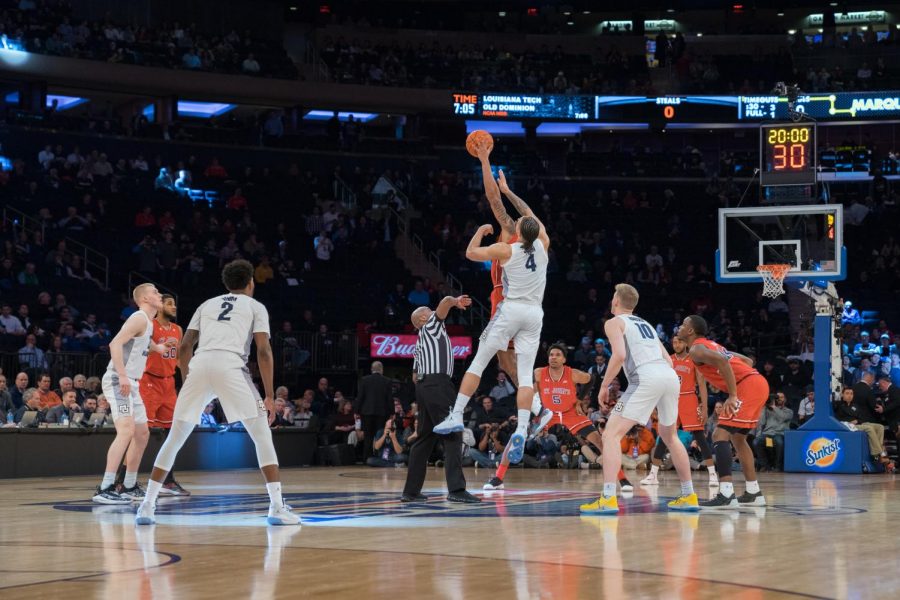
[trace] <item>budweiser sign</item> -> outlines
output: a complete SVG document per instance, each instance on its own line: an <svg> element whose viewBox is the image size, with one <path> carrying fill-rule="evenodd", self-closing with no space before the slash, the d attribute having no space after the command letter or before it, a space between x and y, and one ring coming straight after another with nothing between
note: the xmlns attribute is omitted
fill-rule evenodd
<svg viewBox="0 0 900 600"><path fill-rule="evenodd" d="M395 334L379 334L370 334L370 356L374 358L402 358L413 359L417 340L417 335ZM455 359L463 359L472 354L473 341L470 336L452 336L450 338L453 355Z"/></svg>

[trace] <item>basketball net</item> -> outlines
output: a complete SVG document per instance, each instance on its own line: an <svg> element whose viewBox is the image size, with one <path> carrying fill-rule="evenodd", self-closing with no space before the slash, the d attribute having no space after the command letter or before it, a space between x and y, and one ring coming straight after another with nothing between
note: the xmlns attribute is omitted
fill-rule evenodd
<svg viewBox="0 0 900 600"><path fill-rule="evenodd" d="M791 266L788 264L763 264L756 267L757 270L761 275L763 279L763 296L771 298L776 298L785 292L783 285L784 279Z"/></svg>

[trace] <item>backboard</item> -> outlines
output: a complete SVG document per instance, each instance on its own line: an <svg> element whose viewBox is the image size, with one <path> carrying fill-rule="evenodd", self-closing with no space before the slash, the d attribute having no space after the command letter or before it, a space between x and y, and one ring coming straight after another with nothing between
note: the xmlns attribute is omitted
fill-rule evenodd
<svg viewBox="0 0 900 600"><path fill-rule="evenodd" d="M771 207L731 208L719 208L719 247L716 254L716 279L721 283L759 282L762 278L755 268L761 264L791 264L786 281L810 280L827 281L843 280L846 276L845 253L843 246L843 207L838 203Z"/></svg>

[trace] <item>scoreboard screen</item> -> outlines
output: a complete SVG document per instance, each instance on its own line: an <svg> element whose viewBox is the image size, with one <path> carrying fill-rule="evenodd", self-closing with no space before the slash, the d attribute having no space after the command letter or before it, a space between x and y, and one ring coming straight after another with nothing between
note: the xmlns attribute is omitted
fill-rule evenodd
<svg viewBox="0 0 900 600"><path fill-rule="evenodd" d="M579 95L537 95L490 93L453 93L453 110L455 115L475 118L479 117L503 119L524 119L531 118L544 120L587 121L595 119L594 97Z"/></svg>
<svg viewBox="0 0 900 600"><path fill-rule="evenodd" d="M782 123L760 125L761 162L760 169L760 182L762 186L816 185L816 127L814 123Z"/></svg>

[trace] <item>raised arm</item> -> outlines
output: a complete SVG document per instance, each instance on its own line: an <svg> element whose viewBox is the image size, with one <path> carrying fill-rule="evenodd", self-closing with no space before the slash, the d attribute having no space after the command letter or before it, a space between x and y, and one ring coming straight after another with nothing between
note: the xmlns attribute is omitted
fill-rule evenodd
<svg viewBox="0 0 900 600"><path fill-rule="evenodd" d="M591 382L592 377L589 373L576 369L572 369L571 373L572 375L573 382L577 384L586 384Z"/></svg>
<svg viewBox="0 0 900 600"><path fill-rule="evenodd" d="M501 168L499 171L498 185L501 193L506 197L521 216L534 216L533 212L525 201L512 192L508 185L505 175Z"/></svg>
<svg viewBox="0 0 900 600"><path fill-rule="evenodd" d="M502 200L499 187L493 176L489 159L489 151L485 145L481 144L476 146L476 151L481 164L485 194L491 207L492 211L502 230L506 235L511 236L515 234L515 220L507 213Z"/></svg>
<svg viewBox="0 0 900 600"><path fill-rule="evenodd" d="M457 297L448 296L442 299L435 311L438 319L444 321L452 308L457 308L461 310L466 310L473 303L470 297L466 295L462 295Z"/></svg>
<svg viewBox="0 0 900 600"><path fill-rule="evenodd" d="M466 250L466 258L473 261L479 262L483 262L491 260L507 260L511 255L511 248L509 244L503 243L496 243L490 246L482 247L481 244L484 236L493 232L493 226L489 224L480 226L473 236Z"/></svg>

